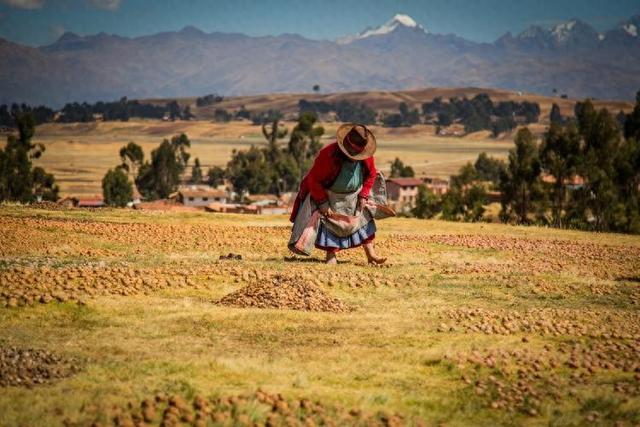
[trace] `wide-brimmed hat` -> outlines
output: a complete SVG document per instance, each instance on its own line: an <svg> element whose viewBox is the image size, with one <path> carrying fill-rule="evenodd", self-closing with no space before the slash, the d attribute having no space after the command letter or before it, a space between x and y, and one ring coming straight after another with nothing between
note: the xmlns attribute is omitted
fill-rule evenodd
<svg viewBox="0 0 640 427"><path fill-rule="evenodd" d="M353 160L363 160L369 158L375 153L377 146L375 135L365 125L354 123L347 123L342 125L337 129L336 136L338 145L342 152L348 157Z"/></svg>

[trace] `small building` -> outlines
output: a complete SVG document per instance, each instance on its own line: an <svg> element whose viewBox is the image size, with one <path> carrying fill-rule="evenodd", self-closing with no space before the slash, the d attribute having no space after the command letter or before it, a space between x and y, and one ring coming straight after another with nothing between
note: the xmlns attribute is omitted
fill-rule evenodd
<svg viewBox="0 0 640 427"><path fill-rule="evenodd" d="M425 187L432 191L435 195L441 196L447 193L449 189L449 181L442 179L438 178L425 177L423 180Z"/></svg>
<svg viewBox="0 0 640 427"><path fill-rule="evenodd" d="M81 208L100 208L105 206L104 198L100 197L94 197L92 198L78 198L77 201L76 207Z"/></svg>
<svg viewBox="0 0 640 427"><path fill-rule="evenodd" d="M397 211L405 210L414 206L418 192L418 187L424 184L422 180L417 178L388 178L386 184L387 195L390 203Z"/></svg>
<svg viewBox="0 0 640 427"><path fill-rule="evenodd" d="M211 203L205 207L206 212L223 213L251 214L259 214L260 207L256 206L248 205L225 203Z"/></svg>
<svg viewBox="0 0 640 427"><path fill-rule="evenodd" d="M245 197L245 200L248 204L256 206L279 206L283 203L278 196L274 194L253 194Z"/></svg>
<svg viewBox="0 0 640 427"><path fill-rule="evenodd" d="M213 203L219 203L226 204L227 200L227 193L224 191L211 188L205 188L198 187L194 188L179 189L178 193L178 199L184 206L195 207L205 207Z"/></svg>
<svg viewBox="0 0 640 427"><path fill-rule="evenodd" d="M584 178L578 175L573 176L565 179L563 183L565 187L569 190L577 190L583 187L585 183ZM544 184L551 185L555 185L556 179L555 177L549 174L543 174L540 179Z"/></svg>

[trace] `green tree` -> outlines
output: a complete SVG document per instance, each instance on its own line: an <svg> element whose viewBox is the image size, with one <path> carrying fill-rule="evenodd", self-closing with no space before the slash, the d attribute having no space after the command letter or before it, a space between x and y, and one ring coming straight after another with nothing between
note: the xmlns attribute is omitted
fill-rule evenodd
<svg viewBox="0 0 640 427"><path fill-rule="evenodd" d="M599 231L616 230L615 224L616 208L619 204L619 189L615 183L616 169L615 161L618 156L621 140L621 134L615 118L605 109L596 112L591 100L576 104L576 114L579 131L583 139L583 151L581 164L578 168L580 175L584 177L585 187L578 193L577 214L583 219L592 218L592 227Z"/></svg>
<svg viewBox="0 0 640 427"><path fill-rule="evenodd" d="M480 185L476 183L478 176L477 172L472 164L469 163L462 167L457 175L451 177L451 183L449 191L442 198L442 218L446 220L457 221L477 222L482 220L485 210L484 206L487 204L487 195L485 189Z"/></svg>
<svg viewBox="0 0 640 427"><path fill-rule="evenodd" d="M224 169L218 166L210 167L207 174L207 184L213 187L216 187L224 183L226 173Z"/></svg>
<svg viewBox="0 0 640 427"><path fill-rule="evenodd" d="M267 193L272 189L273 183L277 179L274 175L274 171L271 167L266 155L265 150L254 146L247 150L233 150L232 157L227 166L227 173L236 191L241 195L245 192L256 193Z"/></svg>
<svg viewBox="0 0 640 427"><path fill-rule="evenodd" d="M300 115L297 124L292 131L288 147L288 152L296 161L300 170L304 171L308 170L316 156L322 147L320 139L324 132L323 126L316 126L317 120L317 116L311 112L305 112Z"/></svg>
<svg viewBox="0 0 640 427"><path fill-rule="evenodd" d="M165 198L177 190L181 175L184 171L190 156L187 150L190 146L190 141L184 133L173 137L170 141L165 139L158 148L154 149L151 154L151 162L145 162L140 169L136 180L136 184L142 194L149 199Z"/></svg>
<svg viewBox="0 0 640 427"><path fill-rule="evenodd" d="M34 195L41 198L43 200L54 201L58 200L59 188L55 183L55 178L53 174L47 173L42 167L34 167L32 171L32 178L34 191Z"/></svg>
<svg viewBox="0 0 640 427"><path fill-rule="evenodd" d="M555 103L553 103L549 118L551 124L556 124L560 125L563 124L564 120L561 113L559 106Z"/></svg>
<svg viewBox="0 0 640 427"><path fill-rule="evenodd" d="M18 136L9 135L4 149L0 151L0 201L5 200L19 201L25 203L33 201L36 194L50 198L57 198L57 188L54 177L40 168L33 169L32 160L40 157L45 149L43 145L31 143L35 132L35 119L31 113L18 112L14 115L16 126L18 130Z"/></svg>
<svg viewBox="0 0 640 427"><path fill-rule="evenodd" d="M192 169L191 182L192 183L196 184L200 183L203 179L203 174L200 162L198 158L194 158L194 165Z"/></svg>
<svg viewBox="0 0 640 427"><path fill-rule="evenodd" d="M638 91L636 95L636 104L633 111L628 115L626 116L624 124L624 135L626 139L633 138L638 141L640 141L640 91Z"/></svg>
<svg viewBox="0 0 640 427"><path fill-rule="evenodd" d="M567 194L566 181L576 174L581 158L580 136L575 125L570 125L565 128L556 123L552 123L544 138L543 144L540 149L540 160L542 169L555 179L551 189L552 210L552 222L555 227L563 227L565 204L567 200Z"/></svg>
<svg viewBox="0 0 640 427"><path fill-rule="evenodd" d="M118 167L109 170L102 179L102 185L104 201L107 205L117 207L125 207L132 199L133 189L127 175L122 168Z"/></svg>
<svg viewBox="0 0 640 427"><path fill-rule="evenodd" d="M501 217L505 220L513 218L520 223L529 223L528 215L532 209L532 203L539 191L539 178L541 167L535 138L528 128L520 129L515 138L515 150L510 150L507 168L501 180L502 206Z"/></svg>
<svg viewBox="0 0 640 427"><path fill-rule="evenodd" d="M505 161L488 156L484 151L478 157L474 165L475 170L477 174L478 179L482 181L490 181L495 185L499 185L501 175L503 174L506 169Z"/></svg>
<svg viewBox="0 0 640 427"><path fill-rule="evenodd" d="M433 192L424 185L420 185L418 188L418 193L416 199L415 206L412 210L412 213L416 218L425 219L433 218L439 211L439 199Z"/></svg>
<svg viewBox="0 0 640 427"><path fill-rule="evenodd" d="M136 176L139 169L142 165L144 161L144 153L141 147L137 144L133 142L129 142L127 145L122 147L119 152L122 164L122 167L126 172Z"/></svg>
<svg viewBox="0 0 640 427"><path fill-rule="evenodd" d="M403 161L397 156L391 164L391 178L412 178L416 175L415 172L411 166L405 165Z"/></svg>

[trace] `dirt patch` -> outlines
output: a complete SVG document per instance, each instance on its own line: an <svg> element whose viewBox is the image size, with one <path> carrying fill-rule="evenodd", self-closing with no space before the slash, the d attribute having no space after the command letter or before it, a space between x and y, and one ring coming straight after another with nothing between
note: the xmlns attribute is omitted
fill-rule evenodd
<svg viewBox="0 0 640 427"><path fill-rule="evenodd" d="M218 425L251 426L292 426L341 425L394 426L407 424L402 416L383 412L367 413L360 410L346 410L342 408L329 406L306 399L286 399L280 394L273 394L258 390L255 394L208 398L198 395L189 401L180 395L172 395L168 396L164 393L158 393L153 397L146 398L137 405L132 403L127 409L119 410L105 425L97 421L92 425L135 426L139 425L154 426L173 426L182 425L195 426Z"/></svg>
<svg viewBox="0 0 640 427"><path fill-rule="evenodd" d="M15 386L32 387L36 385L47 383L59 379L68 377L79 371L79 367L75 361L65 359L60 356L46 350L24 349L13 347L0 347L0 387Z"/></svg>
<svg viewBox="0 0 640 427"><path fill-rule="evenodd" d="M460 354L453 360L462 373L461 378L473 391L475 395L492 409L512 412L516 411L532 416L540 415L549 401L563 399L575 399L579 402L583 401L580 395L580 388L600 382L604 376L608 379L599 384L603 392L621 402L637 398L640 394L640 360L638 356L640 348L637 341L629 340L604 339L595 341L583 340L562 342L555 348L545 344L542 349L526 344L509 349L494 349L483 351L475 350L466 354ZM593 421L608 418L602 411L583 409L584 421ZM609 422L625 418L624 410L617 410L610 414ZM528 338L524 337L523 342L528 343Z"/></svg>
<svg viewBox="0 0 640 427"><path fill-rule="evenodd" d="M247 307L289 309L298 310L328 312L347 312L351 309L340 301L328 295L317 285L301 280L280 275L276 275L271 278L254 282L222 298L218 303L222 305L246 308Z"/></svg>

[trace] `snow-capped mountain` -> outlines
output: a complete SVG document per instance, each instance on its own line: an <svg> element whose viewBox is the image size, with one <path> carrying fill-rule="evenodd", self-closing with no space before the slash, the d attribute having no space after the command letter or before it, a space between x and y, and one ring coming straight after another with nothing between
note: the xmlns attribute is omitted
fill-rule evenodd
<svg viewBox="0 0 640 427"><path fill-rule="evenodd" d="M368 28L361 32L355 35L349 35L341 37L335 41L339 44L348 44L358 40L360 40L375 36L380 36L390 34L399 29L399 28L412 29L426 34L430 33L423 26L417 23L414 19L407 15L403 14L397 14L384 24L374 28Z"/></svg>
<svg viewBox="0 0 640 427"><path fill-rule="evenodd" d="M526 29L515 37L507 34L498 40L497 44L507 47L514 47L528 49L561 49L565 48L580 49L592 48L600 42L604 37L600 34L591 26L579 20L570 20L556 25L550 28L545 28L538 26L532 26Z"/></svg>
<svg viewBox="0 0 640 427"><path fill-rule="evenodd" d="M58 107L67 102L111 100L126 96L130 98L169 98L210 93L229 95L307 91L316 84L328 91L396 90L419 87L494 87L549 94L554 89L578 97L633 99L640 86L640 16L633 17L601 35L586 23L574 20L548 28L533 26L515 36L508 33L494 43L471 42L454 34L432 34L407 15L397 15L382 26L367 29L356 35L342 38L339 43L323 40L312 40L293 34L257 37L234 33L205 32L193 27L138 37L125 37L111 34L81 35L67 33L49 46L31 47L0 39L0 103L24 102Z"/></svg>

